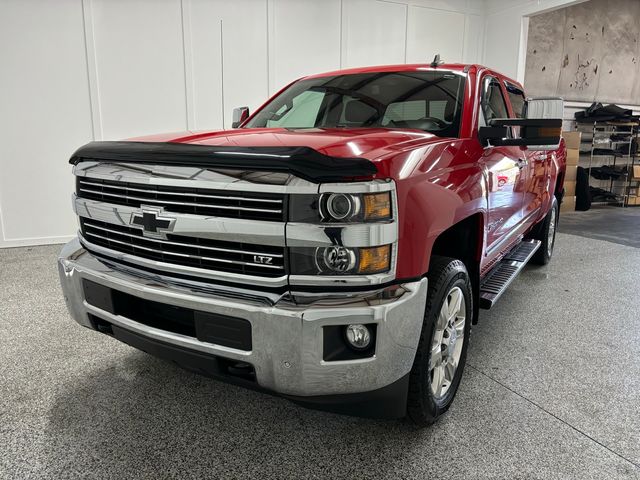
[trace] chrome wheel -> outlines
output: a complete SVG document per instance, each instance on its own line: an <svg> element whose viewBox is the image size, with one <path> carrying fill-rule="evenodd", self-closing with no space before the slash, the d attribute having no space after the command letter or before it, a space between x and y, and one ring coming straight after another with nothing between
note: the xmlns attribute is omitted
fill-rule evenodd
<svg viewBox="0 0 640 480"><path fill-rule="evenodd" d="M443 398L447 393L454 379L459 363L463 347L466 316L466 304L462 290L456 286L451 289L445 297L434 329L434 333L432 338L429 365L429 375L432 395L437 399Z"/></svg>
<svg viewBox="0 0 640 480"><path fill-rule="evenodd" d="M554 239L555 239L556 221L557 216L556 211L557 210L555 206L553 206L550 213L550 222L548 230L547 247L547 253L548 257L551 257L553 251Z"/></svg>

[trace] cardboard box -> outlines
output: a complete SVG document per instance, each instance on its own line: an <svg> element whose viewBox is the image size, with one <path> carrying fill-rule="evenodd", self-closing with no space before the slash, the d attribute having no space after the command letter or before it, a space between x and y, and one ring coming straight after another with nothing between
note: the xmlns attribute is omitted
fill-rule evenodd
<svg viewBox="0 0 640 480"><path fill-rule="evenodd" d="M581 136L582 132L574 131L563 131L561 135L565 139L566 149L574 149L579 150L581 141Z"/></svg>
<svg viewBox="0 0 640 480"><path fill-rule="evenodd" d="M577 166L567 166L564 181L566 182L571 181L575 181L577 176Z"/></svg>
<svg viewBox="0 0 640 480"><path fill-rule="evenodd" d="M563 200L560 208L560 212L566 212L575 211L576 197L574 196L568 196L564 195Z"/></svg>
<svg viewBox="0 0 640 480"><path fill-rule="evenodd" d="M640 206L640 196L629 196L628 198L627 205L636 205Z"/></svg>
<svg viewBox="0 0 640 480"><path fill-rule="evenodd" d="M579 150L575 149L567 149L567 153L566 162L568 166L577 166L579 163L579 154L580 154Z"/></svg>
<svg viewBox="0 0 640 480"><path fill-rule="evenodd" d="M634 165L633 168L633 179L638 180L640 180L640 165Z"/></svg>
<svg viewBox="0 0 640 480"><path fill-rule="evenodd" d="M565 196L575 196L576 185L576 181L565 181L564 184Z"/></svg>

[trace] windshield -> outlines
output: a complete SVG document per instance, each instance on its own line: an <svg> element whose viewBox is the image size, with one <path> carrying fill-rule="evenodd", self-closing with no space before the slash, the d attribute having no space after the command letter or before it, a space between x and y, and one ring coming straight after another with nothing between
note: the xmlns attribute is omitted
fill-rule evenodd
<svg viewBox="0 0 640 480"><path fill-rule="evenodd" d="M277 127L290 129L307 128L400 128L419 129L444 137L457 137L459 132L465 76L448 71L421 71L415 72L383 72L342 75L301 80L293 84L268 104L244 126L250 128Z"/></svg>

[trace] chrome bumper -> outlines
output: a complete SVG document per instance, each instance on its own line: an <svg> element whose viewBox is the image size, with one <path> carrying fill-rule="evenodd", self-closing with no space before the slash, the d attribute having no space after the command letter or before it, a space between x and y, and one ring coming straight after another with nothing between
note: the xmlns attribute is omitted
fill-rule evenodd
<svg viewBox="0 0 640 480"><path fill-rule="evenodd" d="M88 316L92 314L147 338L218 356L250 363L255 368L257 384L261 387L284 395L311 396L367 392L387 386L406 375L411 370L422 326L427 288L427 279L403 285L404 293L387 300L367 301L361 296L325 305L316 302L311 305L301 306L282 301L271 305L258 299L231 299L204 291L162 282L155 279L112 268L95 258L75 238L64 247L58 259L58 265L64 297L72 317L81 325L93 328ZM154 328L97 308L85 302L82 284L83 278L144 299L193 309L247 319L252 327L253 350L248 352L201 341L194 338ZM322 326L343 325L349 323L377 323L375 355L371 358L343 361L323 361Z"/></svg>

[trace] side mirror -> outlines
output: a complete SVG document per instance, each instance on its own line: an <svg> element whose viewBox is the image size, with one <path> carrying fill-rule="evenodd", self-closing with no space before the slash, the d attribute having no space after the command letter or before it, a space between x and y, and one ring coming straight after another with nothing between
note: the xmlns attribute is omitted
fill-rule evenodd
<svg viewBox="0 0 640 480"><path fill-rule="evenodd" d="M479 128L479 138L483 146L519 146L532 147L536 150L554 150L559 147L564 107L563 99L556 97L527 98L525 109L525 119L495 119L490 122L490 126ZM508 131L509 127L519 127L519 138L508 138Z"/></svg>
<svg viewBox="0 0 640 480"><path fill-rule="evenodd" d="M479 137L483 146L514 146L535 147L534 150L554 150L559 147L562 127L562 118L552 119L527 119L495 119L491 121L491 125L479 128ZM508 138L508 127L520 127L520 138Z"/></svg>
<svg viewBox="0 0 640 480"><path fill-rule="evenodd" d="M237 107L233 109L232 120L232 128L237 128L245 121L249 118L249 107Z"/></svg>
<svg viewBox="0 0 640 480"><path fill-rule="evenodd" d="M564 111L564 103L562 98L556 97L539 97L537 98L530 98L526 100L525 114L525 118L532 119L562 119Z"/></svg>

